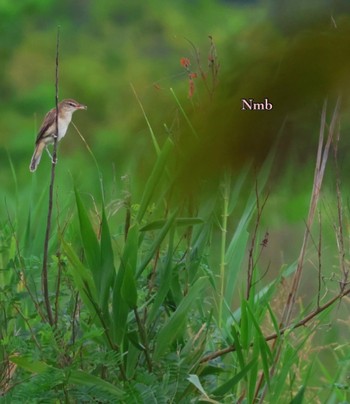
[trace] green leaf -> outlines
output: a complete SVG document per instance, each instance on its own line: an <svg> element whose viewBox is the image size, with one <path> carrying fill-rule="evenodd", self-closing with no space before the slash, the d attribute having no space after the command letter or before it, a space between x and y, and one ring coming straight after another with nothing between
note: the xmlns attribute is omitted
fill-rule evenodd
<svg viewBox="0 0 350 404"><path fill-rule="evenodd" d="M153 242L148 252L137 270L137 278L140 276L148 264L155 255L158 249L159 249L162 242L166 236L174 222L179 209L175 209L175 210L171 215L166 221L165 224Z"/></svg>
<svg viewBox="0 0 350 404"><path fill-rule="evenodd" d="M139 227L135 222L129 229L128 234L117 276L116 277L113 289L112 307L113 317L113 331L118 343L121 344L126 328L127 318L130 307L135 306L137 298L137 292L134 280L135 272L137 263ZM131 290L132 296L127 297Z"/></svg>
<svg viewBox="0 0 350 404"><path fill-rule="evenodd" d="M110 292L113 287L115 279L116 273L114 265L114 257L110 232L104 208L102 210L101 237L100 256L100 274L101 278L100 285L100 292L99 299L102 310L104 314L105 319L109 318L109 304Z"/></svg>
<svg viewBox="0 0 350 404"><path fill-rule="evenodd" d="M137 295L138 297L134 271L135 273L135 268L133 268L129 262L127 265L125 272L122 286L121 291L121 295L124 300L128 305L129 307L133 309L137 307Z"/></svg>
<svg viewBox="0 0 350 404"><path fill-rule="evenodd" d="M28 357L22 356L12 355L14 356L10 356L10 361L28 372L40 374L50 369L50 366L45 363L46 362L32 360L32 359Z"/></svg>
<svg viewBox="0 0 350 404"><path fill-rule="evenodd" d="M151 174L145 186L137 217L136 219L138 223L141 223L144 215L150 203L152 197L159 183L161 178L165 171L165 167L168 161L168 158L174 146L172 141L169 137L165 143L158 157Z"/></svg>
<svg viewBox="0 0 350 404"><path fill-rule="evenodd" d="M154 356L155 360L159 359L178 336L183 334L183 328L186 324L187 317L192 306L207 283L207 278L202 277L198 279L193 286L191 286L187 295L183 299L175 311L166 323L160 330L156 340L156 346Z"/></svg>
<svg viewBox="0 0 350 404"><path fill-rule="evenodd" d="M187 380L195 386L203 395L204 396L208 398L208 394L205 391L197 375L195 374L190 374Z"/></svg>
<svg viewBox="0 0 350 404"><path fill-rule="evenodd" d="M256 331L257 335L254 343L258 345L262 361L263 370L266 381L269 387L270 383L269 358L272 360L272 355L269 347L266 341L262 331L259 325L259 321L256 318L250 305L248 301L246 306L251 319Z"/></svg>
<svg viewBox="0 0 350 404"><path fill-rule="evenodd" d="M95 321L98 326L102 325L99 320L98 311L98 307L97 294L94 282L90 271L83 265L78 257L75 253L71 246L62 239L61 240L62 246L65 253L71 265L68 265L68 270L72 277L77 288L84 303L89 310L92 317Z"/></svg>
<svg viewBox="0 0 350 404"><path fill-rule="evenodd" d="M231 326L231 334L234 340L234 344L236 351L238 361L241 368L243 368L244 367L246 362L244 356L242 348L241 343L240 335L238 333L236 329L236 326L238 329L239 325L238 324L232 323Z"/></svg>
<svg viewBox="0 0 350 404"><path fill-rule="evenodd" d="M64 252L71 264L71 266L68 266L68 270L71 274L73 278L78 289L82 296L84 295L86 291L89 291L89 296L96 300L96 295L97 295L95 287L91 273L88 268L84 266L70 245L63 239L61 239L62 244Z"/></svg>
<svg viewBox="0 0 350 404"><path fill-rule="evenodd" d="M150 326L155 319L158 313L159 309L163 303L166 296L171 286L171 281L173 266L174 240L174 236L175 230L173 226L170 231L169 237L168 248L166 259L164 263L160 263L159 268L160 266L159 274L160 278L159 287L155 295L153 303L147 317L147 325Z"/></svg>
<svg viewBox="0 0 350 404"><path fill-rule="evenodd" d="M75 194L79 220L80 228L80 233L84 248L88 265L92 273L95 283L97 290L100 290L101 277L100 258L100 247L95 233L92 226L88 215L79 195L78 191L75 188Z"/></svg>
<svg viewBox="0 0 350 404"><path fill-rule="evenodd" d="M124 397L124 392L112 384L98 377L82 371L78 370L73 370L68 372L68 382L74 384L85 386L94 387L98 387L115 396L116 399L120 399Z"/></svg>
<svg viewBox="0 0 350 404"><path fill-rule="evenodd" d="M250 339L249 337L250 333L249 318L248 320L247 305L246 300L242 298L241 303L241 322L240 326L241 338L241 344L243 348L244 349L248 349L250 344Z"/></svg>
<svg viewBox="0 0 350 404"><path fill-rule="evenodd" d="M245 366L242 370L229 380L214 390L212 393L215 396L221 397L225 395L244 378L248 375L248 373L252 368L252 367L256 365L257 361L258 360L254 359Z"/></svg>
<svg viewBox="0 0 350 404"><path fill-rule="evenodd" d="M199 224L203 224L204 220L200 218L177 218L175 221L175 225L176 227L185 226L193 226ZM146 231L157 230L161 228L166 224L167 220L168 219L161 219L152 222L140 228L140 231Z"/></svg>
<svg viewBox="0 0 350 404"><path fill-rule="evenodd" d="M290 403L291 404L302 404L303 402L304 395L305 391L305 386L301 386L301 387L298 392L293 398Z"/></svg>

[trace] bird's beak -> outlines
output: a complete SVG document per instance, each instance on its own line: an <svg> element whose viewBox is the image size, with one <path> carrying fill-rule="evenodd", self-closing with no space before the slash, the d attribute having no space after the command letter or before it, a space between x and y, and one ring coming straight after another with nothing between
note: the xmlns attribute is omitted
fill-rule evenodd
<svg viewBox="0 0 350 404"><path fill-rule="evenodd" d="M87 110L87 106L81 104L76 108L82 110Z"/></svg>

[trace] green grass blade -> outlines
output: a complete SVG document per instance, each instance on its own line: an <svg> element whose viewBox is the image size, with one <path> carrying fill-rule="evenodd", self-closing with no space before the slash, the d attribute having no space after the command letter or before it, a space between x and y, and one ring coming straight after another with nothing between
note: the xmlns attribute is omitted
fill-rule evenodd
<svg viewBox="0 0 350 404"><path fill-rule="evenodd" d="M92 276L90 271L83 265L71 246L62 239L61 241L62 243L63 249L66 255L71 264L71 268L68 268L70 271L80 292L81 292L84 287L86 287L93 292L95 298L97 293L96 291Z"/></svg>
<svg viewBox="0 0 350 404"><path fill-rule="evenodd" d="M244 368L246 362L244 356L244 355L241 344L240 337L240 336L237 330L236 331L236 327L238 328L239 326L235 324L232 324L231 327L231 334L233 338L234 342L234 345L236 349L237 358L240 366L242 368Z"/></svg>
<svg viewBox="0 0 350 404"><path fill-rule="evenodd" d="M249 339L251 325L250 325L248 316L247 307L247 303L245 299L241 299L241 321L240 325L241 337L241 344L243 348L245 350L249 348L250 344L250 337Z"/></svg>
<svg viewBox="0 0 350 404"><path fill-rule="evenodd" d="M214 390L211 394L212 395L216 397L222 397L226 394L243 379L246 377L251 370L256 364L257 360L253 360L247 364L242 370L229 380Z"/></svg>
<svg viewBox="0 0 350 404"><path fill-rule="evenodd" d="M157 154L158 156L160 153L160 148L158 144L157 140L152 127L139 97L133 85L131 84L130 83L133 92L140 107L145 120L149 130L152 140L153 144Z"/></svg>
<svg viewBox="0 0 350 404"><path fill-rule="evenodd" d="M50 369L49 365L42 361L37 361L27 357L23 356L20 356L14 355L10 357L10 361L26 371L39 374L44 372Z"/></svg>
<svg viewBox="0 0 350 404"><path fill-rule="evenodd" d="M174 241L175 231L174 226L170 231L168 247L167 255L165 263L161 267L159 276L160 276L159 288L156 294L151 308L148 315L147 320L147 325L151 325L154 320L158 314L159 309L163 303L171 286L171 279L172 275L173 265Z"/></svg>
<svg viewBox="0 0 350 404"><path fill-rule="evenodd" d="M129 261L128 261L125 272L122 286L121 291L121 295L124 300L128 305L130 308L135 309L137 306L137 299L138 295L137 290L135 278L135 268L133 264Z"/></svg>
<svg viewBox="0 0 350 404"><path fill-rule="evenodd" d="M207 278L199 278L195 283L189 290L188 294L185 296L179 305L176 310L168 320L161 330L160 330L156 340L156 346L154 356L155 360L159 359L167 350L168 348L174 341L179 335L183 334L183 329L186 324L186 321L190 310L195 301L198 297L207 283Z"/></svg>
<svg viewBox="0 0 350 404"><path fill-rule="evenodd" d="M173 89L171 88L170 87L170 92L171 92L179 108L187 123L192 133L197 140L199 137L190 120L187 114L181 104Z"/></svg>
<svg viewBox="0 0 350 404"><path fill-rule="evenodd" d="M261 357L262 361L263 372L268 386L270 386L269 360L272 360L272 354L261 329L259 323L259 319L257 319L256 315L251 307L249 302L247 302L246 306L248 314L255 329L254 345L256 345L257 350ZM261 310L260 309L260 305L256 306Z"/></svg>
<svg viewBox="0 0 350 404"><path fill-rule="evenodd" d="M104 208L103 207L102 214L101 232L100 253L100 274L101 278L100 287L100 304L105 318L109 318L109 308L108 310L109 302L110 292L113 287L115 279L116 273L114 265L114 255L112 247L112 241L111 237L108 223L106 215Z"/></svg>
<svg viewBox="0 0 350 404"><path fill-rule="evenodd" d="M250 356L255 363L254 364L251 368L248 375L247 376L248 381L247 396L247 402L252 403L254 402L254 399L256 391L256 387L258 382L259 366L259 346L258 344L254 344L250 353Z"/></svg>
<svg viewBox="0 0 350 404"><path fill-rule="evenodd" d="M102 325L99 320L96 309L98 311L97 293L93 279L90 271L83 265L71 246L62 239L61 241L64 253L65 253L71 265L68 266L68 270L72 277L82 299L89 311L96 324L100 327Z"/></svg>
<svg viewBox="0 0 350 404"><path fill-rule="evenodd" d="M145 189L141 201L138 213L136 219L138 223L141 223L145 213L150 203L152 197L158 185L161 178L165 171L165 167L168 161L170 153L173 149L174 145L172 141L168 138L165 143L158 157L151 174L145 186Z"/></svg>
<svg viewBox="0 0 350 404"><path fill-rule="evenodd" d="M101 278L100 269L100 247L95 233L92 226L88 215L79 195L78 191L75 188L75 194L79 220L80 229L80 233L86 256L87 263L90 269L94 279L97 291L101 290L100 289Z"/></svg>
<svg viewBox="0 0 350 404"><path fill-rule="evenodd" d="M148 252L140 265L137 270L137 278L140 276L148 264L155 255L156 251L159 249L162 242L168 233L171 227L174 223L176 216L178 212L177 208L170 216L152 244Z"/></svg>
<svg viewBox="0 0 350 404"><path fill-rule="evenodd" d="M124 392L120 389L114 385L98 377L82 371L78 370L72 370L68 372L68 382L74 384L91 387L97 387L106 391L115 396L116 399L122 399L124 396Z"/></svg>
<svg viewBox="0 0 350 404"><path fill-rule="evenodd" d="M136 223L130 227L124 249L119 268L113 289L112 307L113 317L113 333L119 345L122 341L127 327L127 318L130 306L135 304L135 295L131 297L129 302L128 299L128 290L135 287L129 283L132 282L132 276L135 276L137 261L139 228Z"/></svg>
<svg viewBox="0 0 350 404"><path fill-rule="evenodd" d="M192 247L190 253L190 259L188 265L189 280L192 284L198 276L201 276L201 271L198 270L204 268L201 265L207 254L208 245L212 232L213 226L211 221L208 221L208 223L205 223L201 226L197 226L192 238ZM215 277L211 271L207 271L206 275L210 277L209 279L214 289L216 284Z"/></svg>
<svg viewBox="0 0 350 404"><path fill-rule="evenodd" d="M305 391L305 386L301 386L301 387L298 392L293 398L290 402L290 404L302 404L303 402Z"/></svg>

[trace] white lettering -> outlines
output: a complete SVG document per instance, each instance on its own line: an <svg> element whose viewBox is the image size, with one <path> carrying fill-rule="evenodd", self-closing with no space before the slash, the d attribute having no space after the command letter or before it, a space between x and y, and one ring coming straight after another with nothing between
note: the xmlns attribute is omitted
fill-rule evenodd
<svg viewBox="0 0 350 404"><path fill-rule="evenodd" d="M247 107L250 110L254 109L253 108L252 103L253 105L253 99L249 99L249 103L246 99L242 98L242 106L241 110L246 110Z"/></svg>
<svg viewBox="0 0 350 404"><path fill-rule="evenodd" d="M265 97L264 102L254 102L254 100L253 98L249 98L249 102L247 99L243 98L240 100L242 101L242 105L241 110L256 110L261 111L268 110L268 111L273 109L273 104L269 102L268 98L266 98Z"/></svg>

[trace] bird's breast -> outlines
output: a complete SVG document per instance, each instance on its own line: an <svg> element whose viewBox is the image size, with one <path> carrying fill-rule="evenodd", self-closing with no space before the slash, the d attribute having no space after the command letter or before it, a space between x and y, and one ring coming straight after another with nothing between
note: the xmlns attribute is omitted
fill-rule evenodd
<svg viewBox="0 0 350 404"><path fill-rule="evenodd" d="M67 131L69 124L71 120L71 116L63 119L61 118L58 119L58 141L60 141L65 135Z"/></svg>

